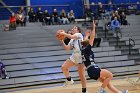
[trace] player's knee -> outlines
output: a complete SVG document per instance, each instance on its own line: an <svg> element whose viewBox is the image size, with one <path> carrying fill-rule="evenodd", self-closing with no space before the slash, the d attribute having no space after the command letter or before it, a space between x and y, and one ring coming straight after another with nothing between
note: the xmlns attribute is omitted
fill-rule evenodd
<svg viewBox="0 0 140 93"><path fill-rule="evenodd" d="M63 71L68 69L66 67L62 65L61 68L62 72Z"/></svg>
<svg viewBox="0 0 140 93"><path fill-rule="evenodd" d="M82 82L86 82L86 78L84 73L80 73L79 75L80 79Z"/></svg>
<svg viewBox="0 0 140 93"><path fill-rule="evenodd" d="M113 74L111 73L110 72L109 78L112 79L113 78Z"/></svg>
<svg viewBox="0 0 140 93"><path fill-rule="evenodd" d="M85 77L81 77L80 79L82 83L86 83L86 78Z"/></svg>
<svg viewBox="0 0 140 93"><path fill-rule="evenodd" d="M63 66L61 66L61 70L64 70L65 67Z"/></svg>

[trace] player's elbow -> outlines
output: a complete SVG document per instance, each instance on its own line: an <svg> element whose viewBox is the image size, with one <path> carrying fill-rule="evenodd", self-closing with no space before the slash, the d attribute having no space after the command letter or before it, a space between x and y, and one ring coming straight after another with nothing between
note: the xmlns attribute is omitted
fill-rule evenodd
<svg viewBox="0 0 140 93"><path fill-rule="evenodd" d="M72 38L73 39L79 39L79 37L73 35Z"/></svg>
<svg viewBox="0 0 140 93"><path fill-rule="evenodd" d="M63 48L66 50L70 50L70 48L66 46L66 47Z"/></svg>

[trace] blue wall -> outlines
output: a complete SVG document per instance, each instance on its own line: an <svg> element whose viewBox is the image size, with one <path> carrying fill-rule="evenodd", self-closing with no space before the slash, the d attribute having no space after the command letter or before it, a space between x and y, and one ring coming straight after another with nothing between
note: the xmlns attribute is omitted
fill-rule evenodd
<svg viewBox="0 0 140 93"><path fill-rule="evenodd" d="M3 0L6 5L11 6L24 6L25 5L25 1L23 0ZM0 8L0 20L3 19L8 19L10 14L11 14L8 10L4 8ZM17 12L19 8L11 8L12 11ZM1 3L0 6L3 6Z"/></svg>
<svg viewBox="0 0 140 93"><path fill-rule="evenodd" d="M83 7L82 0L31 0L31 5L66 5L66 4L70 5L70 7L42 7L44 11L46 9L51 13L52 12L54 8L56 8L58 11L59 12L63 9L67 10L65 11L67 12L71 10L71 9L74 10L76 16L78 17L82 15L83 13Z"/></svg>
<svg viewBox="0 0 140 93"><path fill-rule="evenodd" d="M52 12L54 8L56 8L58 11L59 12L64 8L66 11L67 12L71 10L71 9L74 10L75 14L77 18L81 17L83 14L83 3L82 1L84 0L31 0L31 5L64 5L69 4L70 6L71 7L42 7L43 10L47 9L47 11L48 9L50 13ZM3 0L7 5L12 6L24 6L25 4L25 0ZM8 19L10 14L8 10L3 8L0 8L0 19ZM135 3L139 1L140 1L140 0L112 0L114 4L123 3ZM107 2L111 0L88 0L91 2L89 3L94 2L97 4L98 2L102 2L104 4L109 3ZM20 8L10 8L15 12ZM38 7L34 7L36 11L37 8ZM140 6L139 4L139 8L140 10ZM2 6L1 3L0 6Z"/></svg>

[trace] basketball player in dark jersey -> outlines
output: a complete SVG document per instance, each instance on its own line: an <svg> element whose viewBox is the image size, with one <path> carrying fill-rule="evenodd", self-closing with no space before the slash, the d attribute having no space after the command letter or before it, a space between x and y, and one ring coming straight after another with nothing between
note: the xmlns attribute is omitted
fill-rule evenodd
<svg viewBox="0 0 140 93"><path fill-rule="evenodd" d="M81 51L83 57L83 61L87 69L88 76L92 79L97 80L101 82L102 82L102 84L99 88L96 93L106 93L105 89L104 88L106 87L114 93L126 93L129 91L127 90L123 92L120 91L113 86L110 82L112 80L113 76L113 74L109 71L108 70L99 68L96 64L91 64L90 58L91 52L92 51L91 48L92 48L95 36L95 27L96 29L95 25L96 26L93 20L93 28L91 32L90 30L88 34L86 34L85 41L84 39L81 43L82 47L81 49L82 53ZM89 39L87 38L90 37Z"/></svg>

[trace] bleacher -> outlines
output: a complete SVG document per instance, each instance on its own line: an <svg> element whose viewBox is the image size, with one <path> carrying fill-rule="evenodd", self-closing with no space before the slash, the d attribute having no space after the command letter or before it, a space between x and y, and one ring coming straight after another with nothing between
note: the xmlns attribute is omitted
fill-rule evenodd
<svg viewBox="0 0 140 93"><path fill-rule="evenodd" d="M13 31L1 31L0 34L0 59L2 59L5 65L7 70L10 77L10 79L4 79L0 80L0 89L7 88L24 86L40 84L50 84L56 82L64 82L64 78L65 78L61 70L61 66L66 59L70 56L72 52L71 50L67 51L63 49L63 48L59 42L55 37L55 34L58 29L62 29L66 30L72 27L73 25L74 24L68 25L62 25L42 26L41 23L28 23L26 27L18 27L17 30ZM99 27L97 27L97 31L96 32L98 37L102 38L102 41L100 47L93 47L92 50L94 51L95 55L95 61L100 67L105 68L111 71L115 75L113 76L122 75L136 74L139 69L140 71L140 44L139 31L140 27L139 26L139 22L140 16L136 16L134 17L130 15L128 17L130 24L130 26L123 26L122 29L122 37L119 41L118 46L116 46L116 37L110 32L107 33L108 38L104 38L104 33L103 28L99 23ZM135 43L137 44L133 47L132 51L133 55L129 55L128 48L128 39L131 37L135 38ZM75 81L79 79L76 66L70 70L73 77ZM77 25L81 27L82 27L81 24L75 24Z"/></svg>

